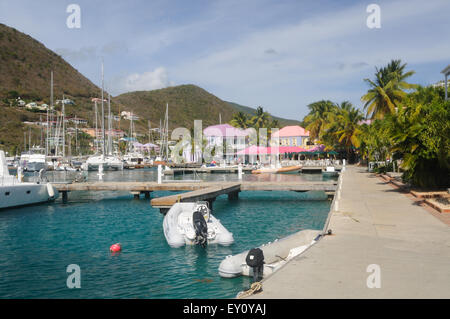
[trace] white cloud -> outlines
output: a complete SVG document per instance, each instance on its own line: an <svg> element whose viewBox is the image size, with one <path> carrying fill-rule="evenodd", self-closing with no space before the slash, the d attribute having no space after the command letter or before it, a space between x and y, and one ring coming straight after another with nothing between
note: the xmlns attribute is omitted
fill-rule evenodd
<svg viewBox="0 0 450 319"><path fill-rule="evenodd" d="M113 94L120 94L126 92L135 91L152 90L159 89L174 85L173 81L169 81L167 70L163 67L159 67L154 70L142 73L133 73L118 79L119 80L114 81L113 90Z"/></svg>

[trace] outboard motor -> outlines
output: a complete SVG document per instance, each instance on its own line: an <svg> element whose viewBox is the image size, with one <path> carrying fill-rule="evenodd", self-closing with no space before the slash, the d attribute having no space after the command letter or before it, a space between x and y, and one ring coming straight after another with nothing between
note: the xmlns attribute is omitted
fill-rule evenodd
<svg viewBox="0 0 450 319"><path fill-rule="evenodd" d="M208 228L204 217L202 213L196 210L193 214L193 224L196 235L195 240L195 244L201 245L203 248L206 247L207 243Z"/></svg>
<svg viewBox="0 0 450 319"><path fill-rule="evenodd" d="M259 248L252 248L248 253L246 257L246 264L253 269L253 280L254 282L258 282L262 280L263 276L264 264L264 256L263 251Z"/></svg>

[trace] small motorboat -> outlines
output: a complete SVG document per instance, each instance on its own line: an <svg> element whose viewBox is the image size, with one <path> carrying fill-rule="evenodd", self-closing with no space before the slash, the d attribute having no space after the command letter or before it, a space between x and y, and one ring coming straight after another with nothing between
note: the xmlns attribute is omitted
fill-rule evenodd
<svg viewBox="0 0 450 319"><path fill-rule="evenodd" d="M231 245L234 241L233 235L211 214L207 202L185 203L178 202L174 204L166 214L163 221L163 228L165 237L168 243L171 247L176 248L186 245L198 245L205 247L209 244L219 244L225 246Z"/></svg>
<svg viewBox="0 0 450 319"><path fill-rule="evenodd" d="M218 269L220 277L229 278L234 278L242 275L252 277L258 266L264 269L258 270L258 272L262 272L261 277L266 277L279 269L290 260L303 252L318 241L322 232L318 230L303 230L282 239L271 242L261 246L257 249L261 254L259 265L254 265L248 262L248 257L255 249L248 250L236 255L228 255L220 264Z"/></svg>
<svg viewBox="0 0 450 319"><path fill-rule="evenodd" d="M251 171L252 174L262 174L266 173L283 174L296 174L300 172L303 166L299 165L294 165L296 166L290 166L275 168L277 167L272 167L262 168L254 170Z"/></svg>

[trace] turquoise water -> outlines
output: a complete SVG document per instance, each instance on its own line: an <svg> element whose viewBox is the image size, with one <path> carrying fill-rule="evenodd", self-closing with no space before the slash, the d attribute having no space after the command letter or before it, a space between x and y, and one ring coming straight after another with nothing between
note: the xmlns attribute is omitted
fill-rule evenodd
<svg viewBox="0 0 450 319"><path fill-rule="evenodd" d="M229 201L225 195L215 200L213 214L234 234L235 242L231 247L209 246L205 249L197 247L170 248L165 239L162 228L163 216L144 199L136 200L131 194L122 192L74 192L69 194L69 202L63 205L59 199L56 203L0 211L0 298L234 298L239 291L249 288L250 278L222 279L218 274L218 266L225 256L243 251L303 229L322 229L331 204L322 193L270 192L241 192L237 201ZM120 172L108 172L104 180L155 180L155 172L150 170L136 170ZM81 289L67 289L66 281L69 274L65 270L69 264L78 264L81 270ZM273 179L322 180L322 175L271 175ZM202 178L216 180L234 180L234 175L211 174ZM117 242L122 244L122 252L114 255L109 252L110 245ZM173 192L153 192L152 197L174 194ZM63 173L55 173L55 179L64 179ZM90 180L99 178L93 173L89 173ZM258 177L246 175L245 179L253 179Z"/></svg>

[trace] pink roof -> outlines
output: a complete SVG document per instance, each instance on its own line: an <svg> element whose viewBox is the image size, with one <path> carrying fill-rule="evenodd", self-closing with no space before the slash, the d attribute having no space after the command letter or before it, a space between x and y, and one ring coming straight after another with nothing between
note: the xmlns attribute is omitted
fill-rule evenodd
<svg viewBox="0 0 450 319"><path fill-rule="evenodd" d="M237 136L246 136L249 134L245 131L247 130L242 130L238 128L236 128L228 124L219 124L221 125L216 125L210 126L204 129L203 133L207 136L222 136L226 137Z"/></svg>
<svg viewBox="0 0 450 319"><path fill-rule="evenodd" d="M297 126L286 126L279 130L278 133L276 132L272 135L275 137L292 137L305 136L309 136L309 131L305 130L303 127Z"/></svg>

